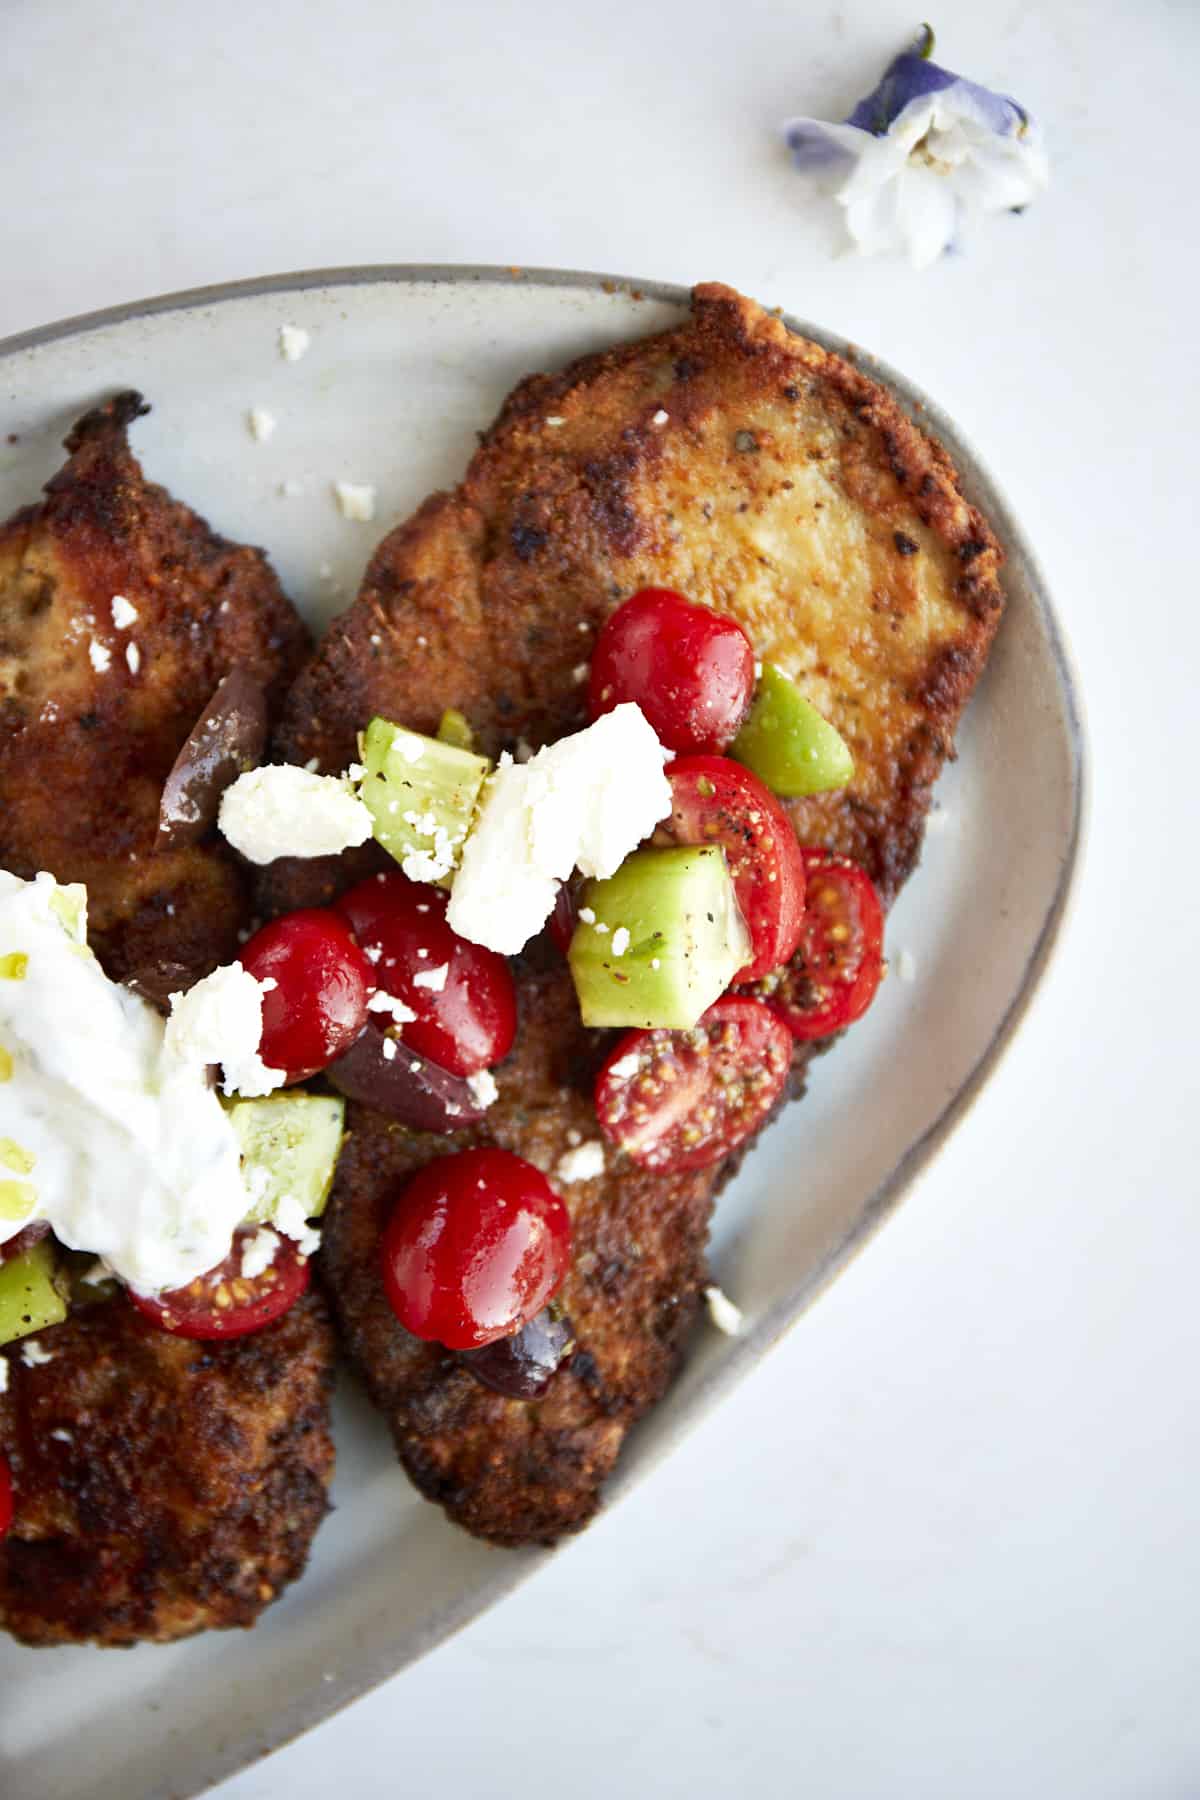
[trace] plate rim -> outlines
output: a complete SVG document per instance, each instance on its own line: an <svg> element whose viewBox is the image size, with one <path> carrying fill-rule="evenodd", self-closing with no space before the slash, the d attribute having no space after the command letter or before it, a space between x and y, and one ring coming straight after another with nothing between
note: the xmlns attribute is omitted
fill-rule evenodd
<svg viewBox="0 0 1200 1800"><path fill-rule="evenodd" d="M933 1120L868 1196L853 1227L788 1296L768 1310L691 1393L686 1412L668 1426L636 1469L639 1481L676 1447L686 1433L776 1344L869 1242L960 1124L1012 1044L1045 975L1079 891L1091 801L1091 757L1076 664L1039 563L996 477L943 407L881 356L829 329L777 307L772 309L788 329L836 352L884 384L917 425L941 441L993 525L1024 581L1051 653L1066 726L1071 814L1053 893L1009 1004L975 1064ZM0 339L0 363L62 340L172 312L190 312L269 295L289 296L315 289L377 285L526 286L532 290L567 289L689 308L692 290L683 284L592 271L496 264L380 263L299 270L187 288L70 316ZM505 1553L506 1565L459 1602L425 1621L403 1656L368 1655L349 1681L303 1696L276 1717L255 1745L211 1752L196 1784L169 1784L176 1800L188 1800L303 1735L427 1654L488 1609L570 1544L568 1539L557 1550ZM634 1474L624 1458L606 1486L602 1510L607 1513L628 1490Z"/></svg>

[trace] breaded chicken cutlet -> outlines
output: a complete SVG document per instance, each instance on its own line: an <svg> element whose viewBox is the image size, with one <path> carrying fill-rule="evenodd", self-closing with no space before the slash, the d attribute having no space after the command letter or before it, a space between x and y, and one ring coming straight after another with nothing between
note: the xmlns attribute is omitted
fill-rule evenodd
<svg viewBox="0 0 1200 1800"><path fill-rule="evenodd" d="M237 932L248 920L246 879L215 832L184 850L154 849L162 781L219 680L239 664L277 697L307 647L307 634L261 552L229 543L142 474L125 441L128 424L146 408L129 393L85 416L68 439L69 460L42 500L0 528L0 866L24 877L47 868L62 881L88 883L90 943L114 980L134 980L159 1002L236 954ZM38 1336L43 1360L26 1359L20 1340L4 1351L8 1390L0 1395L0 1448L12 1471L17 1516L0 1549L0 1626L27 1643L166 1641L206 1627L249 1626L284 1585L299 1575L323 1512L334 1459L328 1414L335 1346L323 1302L312 1294L266 1331L225 1344L196 1343L150 1327L123 1295L89 1306ZM116 595L137 614L128 629L113 620Z"/></svg>
<svg viewBox="0 0 1200 1800"><path fill-rule="evenodd" d="M643 586L672 587L741 621L760 656L781 664L852 748L856 772L848 789L790 803L799 837L856 859L890 902L917 862L928 799L1001 618L1000 549L986 521L964 500L951 462L876 383L727 288L699 287L688 324L521 382L505 404L457 490L435 495L378 546L359 595L293 687L275 743L278 757L337 773L355 758L356 734L375 713L430 734L447 706L464 712L484 753L549 742L585 724L586 666L596 631L617 604ZM505 1545L552 1541L588 1522L627 1431L668 1386L705 1282L704 1247L712 1201L731 1165L685 1174L649 1174L610 1150L605 1174L567 1187L575 1257L561 1296L580 1346L540 1401L514 1401L485 1390L444 1350L406 1334L387 1304L380 1276L379 1237L399 1180L436 1155L489 1140L551 1169L577 1133L596 1135L591 1082L606 1043L583 1027L567 966L542 938L518 962L521 1031L484 1128L450 1139L418 1136L360 1105L350 1107L350 1135L324 1225L325 1271L345 1337L417 1486L471 1532ZM372 847L331 862L274 864L260 888L270 910L322 902L386 859ZM792 1092L801 1090L810 1046L796 1049Z"/></svg>
<svg viewBox="0 0 1200 1800"><path fill-rule="evenodd" d="M0 1435L20 1501L14 1529L0 1545L0 1626L27 1644L168 1642L203 1629L251 1625L279 1591L302 1572L315 1531L325 1514L334 1457L327 1419L335 1356L332 1331L320 1298L306 1295L272 1327L225 1344L175 1337L147 1322L123 1295L86 1306L38 1338L39 1361L27 1365L19 1342L8 1348L8 1390L0 1395Z"/></svg>
<svg viewBox="0 0 1200 1800"><path fill-rule="evenodd" d="M19 512L0 531L0 866L26 879L45 869L61 880L87 882L91 944L112 979L135 982L158 1003L236 955L237 931L245 921L246 883L236 859L215 832L199 845L155 850L160 795L177 753L224 674L239 665L277 700L308 650L309 638L262 551L223 540L186 506L146 479L128 446L128 426L146 409L138 395L126 392L82 418L66 441L70 457L39 503Z"/></svg>

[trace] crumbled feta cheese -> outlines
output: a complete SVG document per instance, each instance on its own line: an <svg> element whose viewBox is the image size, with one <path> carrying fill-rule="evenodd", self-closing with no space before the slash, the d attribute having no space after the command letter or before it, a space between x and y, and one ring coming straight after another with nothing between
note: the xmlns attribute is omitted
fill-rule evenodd
<svg viewBox="0 0 1200 1800"><path fill-rule="evenodd" d="M578 917L580 921L586 924L595 924L596 920L596 915L593 909L587 906L579 908Z"/></svg>
<svg viewBox="0 0 1200 1800"><path fill-rule="evenodd" d="M135 643L131 643L126 646L125 659L130 672L135 675L140 668L141 654L138 647Z"/></svg>
<svg viewBox="0 0 1200 1800"><path fill-rule="evenodd" d="M311 334L303 328L290 324L284 324L279 329L278 339L280 354L287 361L294 362L302 358L310 346Z"/></svg>
<svg viewBox="0 0 1200 1800"><path fill-rule="evenodd" d="M29 1367L44 1366L54 1360L53 1353L45 1351L36 1338L27 1338L22 1342L21 1349L22 1361Z"/></svg>
<svg viewBox="0 0 1200 1800"><path fill-rule="evenodd" d="M433 969L418 971L413 977L413 986L440 992L445 988L449 969L448 962Z"/></svg>
<svg viewBox="0 0 1200 1800"><path fill-rule="evenodd" d="M418 1015L398 999L391 995L379 990L369 996L367 1003L368 1011L387 1012L398 1026L414 1021Z"/></svg>
<svg viewBox="0 0 1200 1800"><path fill-rule="evenodd" d="M612 948L613 955L618 957L623 956L630 943L630 933L628 929L622 926L613 933Z"/></svg>
<svg viewBox="0 0 1200 1800"><path fill-rule="evenodd" d="M281 1242L279 1236L268 1227L264 1226L258 1229L253 1236L244 1242L240 1270L242 1278L248 1281L253 1280L265 1272L272 1262Z"/></svg>
<svg viewBox="0 0 1200 1800"><path fill-rule="evenodd" d="M560 416L548 416L544 421L546 426L552 428L558 428L564 425L565 419Z"/></svg>
<svg viewBox="0 0 1200 1800"><path fill-rule="evenodd" d="M247 414L247 424L251 435L256 441L265 442L273 435L277 425L277 419L273 414L261 407L252 407Z"/></svg>
<svg viewBox="0 0 1200 1800"><path fill-rule="evenodd" d="M268 1067L259 1056L262 1031L262 984L238 962L217 969L184 993L172 994L164 1042L166 1051L183 1062L200 1065L220 1064L223 1071L222 1090L227 1095L238 1093L246 1097L261 1097L281 1087L287 1079L286 1071Z"/></svg>
<svg viewBox="0 0 1200 1800"><path fill-rule="evenodd" d="M493 1075L490 1070L485 1069L467 1077L467 1085L477 1104L484 1108L490 1107L498 1097L498 1088Z"/></svg>
<svg viewBox="0 0 1200 1800"><path fill-rule="evenodd" d="M669 416L666 410L661 408L652 416L651 423L658 427L665 425L668 421Z"/></svg>
<svg viewBox="0 0 1200 1800"><path fill-rule="evenodd" d="M0 1356L0 1395L7 1391L9 1380L9 1366L7 1357Z"/></svg>
<svg viewBox="0 0 1200 1800"><path fill-rule="evenodd" d="M620 1081L631 1080L639 1073L641 1066L640 1057L637 1052L631 1052L611 1065L607 1073L610 1078Z"/></svg>
<svg viewBox="0 0 1200 1800"><path fill-rule="evenodd" d="M51 1430L48 1435L53 1440L71 1445L74 1441L70 1432L63 1428L59 1427Z"/></svg>
<svg viewBox="0 0 1200 1800"><path fill-rule="evenodd" d="M312 857L335 854L368 841L372 835L371 814L344 779L319 774L290 765L268 765L248 771L236 779L221 797L218 823L223 835L246 859L261 866L283 856Z"/></svg>
<svg viewBox="0 0 1200 1800"><path fill-rule="evenodd" d="M373 484L358 484L343 480L333 482L333 490L338 508L346 519L361 522L369 522L375 517L376 489Z"/></svg>
<svg viewBox="0 0 1200 1800"><path fill-rule="evenodd" d="M447 913L448 923L463 936L503 954L515 954L542 927L553 908L559 886L577 866L584 875L606 879L671 809L671 790L662 768L667 755L637 705L622 704L587 728L545 748L523 766L503 761L485 785L480 815L464 846Z"/></svg>
<svg viewBox="0 0 1200 1800"><path fill-rule="evenodd" d="M713 1285L705 1288L704 1294L711 1322L723 1333L730 1336L739 1336L743 1328L744 1319L742 1311L727 1297L719 1287Z"/></svg>
<svg viewBox="0 0 1200 1800"><path fill-rule="evenodd" d="M566 1184L593 1179L603 1174L605 1167L604 1147L599 1140L592 1140L562 1153L555 1166L554 1173L559 1181Z"/></svg>
<svg viewBox="0 0 1200 1800"><path fill-rule="evenodd" d="M93 638L89 644L88 654L92 666L95 672L100 673L107 672L110 667L112 654L109 648Z"/></svg>
<svg viewBox="0 0 1200 1800"><path fill-rule="evenodd" d="M595 923L594 928L597 934L608 934L610 930L609 925L601 920Z"/></svg>
<svg viewBox="0 0 1200 1800"><path fill-rule="evenodd" d="M651 959L650 965L651 969L656 971L661 968L661 958L655 957Z"/></svg>
<svg viewBox="0 0 1200 1800"><path fill-rule="evenodd" d="M394 1060L398 1052L396 1042L391 1038L385 1036L382 1046L382 1053L385 1060L389 1061Z"/></svg>
<svg viewBox="0 0 1200 1800"><path fill-rule="evenodd" d="M902 948L898 953L896 960L896 972L901 982L910 983L916 979L917 971L917 960L913 952L907 948Z"/></svg>
<svg viewBox="0 0 1200 1800"><path fill-rule="evenodd" d="M271 1221L277 1230L294 1241L301 1255L307 1257L315 1253L320 1244L320 1232L311 1228L300 1202L294 1195L288 1194L280 1197L275 1206Z"/></svg>
<svg viewBox="0 0 1200 1800"><path fill-rule="evenodd" d="M119 629L127 629L135 623L138 617L138 611L124 595L117 595L112 597L111 606L113 625Z"/></svg>
<svg viewBox="0 0 1200 1800"><path fill-rule="evenodd" d="M588 679L590 668L589 662L581 662L574 667L572 671L572 680L576 685L580 685Z"/></svg>
<svg viewBox="0 0 1200 1800"><path fill-rule="evenodd" d="M763 672L763 664L761 660L756 660L753 666L754 676L756 680L761 679Z"/></svg>

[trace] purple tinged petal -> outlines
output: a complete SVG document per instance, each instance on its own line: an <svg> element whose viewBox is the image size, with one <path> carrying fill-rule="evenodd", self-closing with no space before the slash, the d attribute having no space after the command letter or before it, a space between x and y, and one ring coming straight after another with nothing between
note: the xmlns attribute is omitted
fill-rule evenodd
<svg viewBox="0 0 1200 1800"><path fill-rule="evenodd" d="M799 118L788 122L784 129L785 139L796 167L809 172L827 169L853 160L864 140L864 134L846 124L831 123L809 118Z"/></svg>
<svg viewBox="0 0 1200 1800"><path fill-rule="evenodd" d="M1025 110L1014 100L963 78L928 60L915 50L906 50L892 60L876 88L856 105L846 123L880 136L885 135L900 112L912 101L954 87L973 102L982 123L1000 135L1014 135L1029 120Z"/></svg>

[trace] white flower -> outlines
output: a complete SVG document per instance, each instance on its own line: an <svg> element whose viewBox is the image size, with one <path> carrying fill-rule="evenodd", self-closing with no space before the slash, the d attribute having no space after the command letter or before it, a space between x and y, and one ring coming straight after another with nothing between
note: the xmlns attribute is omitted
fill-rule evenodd
<svg viewBox="0 0 1200 1800"><path fill-rule="evenodd" d="M808 118L791 120L784 130L796 164L805 170L850 166L834 197L843 206L848 233L863 253L904 250L917 269L930 265L953 243L965 218L1024 208L1048 183L1048 161L1037 125L1017 102L959 77L928 60L934 36L927 26L917 45L894 59L877 87L841 125Z"/></svg>

